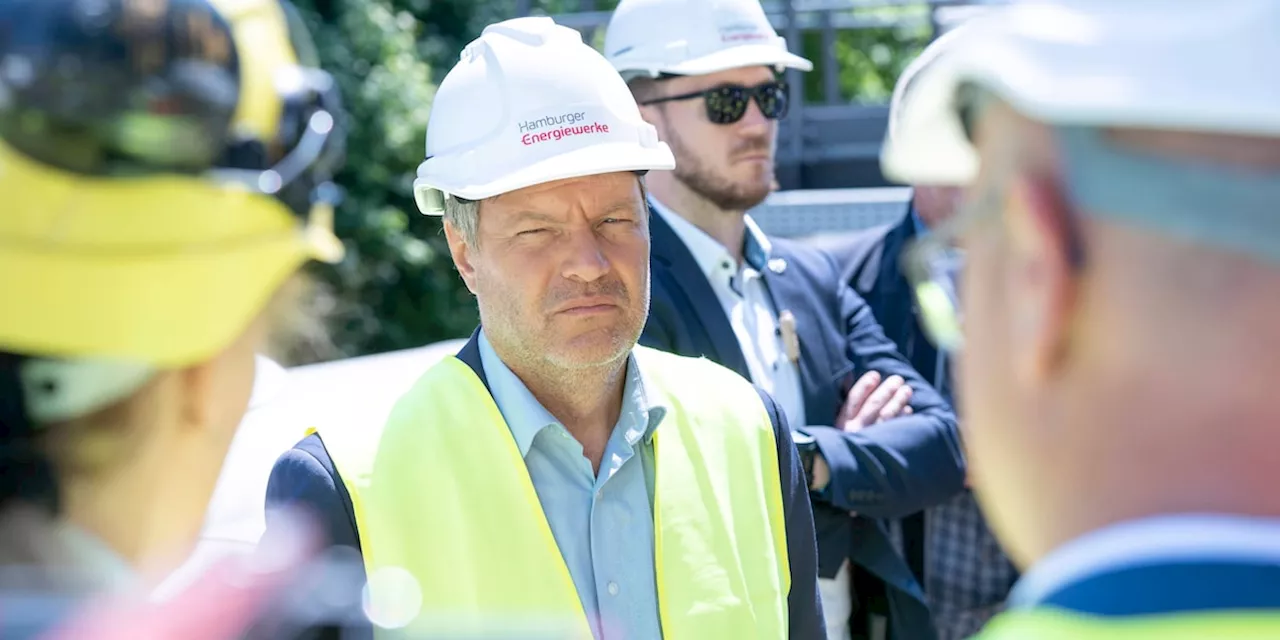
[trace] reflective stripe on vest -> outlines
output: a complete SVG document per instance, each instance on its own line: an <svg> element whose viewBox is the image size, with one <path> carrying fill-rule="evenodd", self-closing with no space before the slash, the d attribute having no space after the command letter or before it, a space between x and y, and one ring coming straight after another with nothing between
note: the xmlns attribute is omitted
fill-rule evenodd
<svg viewBox="0 0 1280 640"><path fill-rule="evenodd" d="M1007 612L996 617L974 640L1220 640L1273 640L1280 637L1280 611L1258 612L1191 612L1171 614L1118 617L1088 616L1056 609L1046 609Z"/></svg>
<svg viewBox="0 0 1280 640"><path fill-rule="evenodd" d="M489 391L468 365L450 356L432 367L397 404L384 426L357 430L320 428L320 436L351 496L377 620L394 625L411 623L414 633L544 629L557 638L591 638L590 627L516 444ZM633 352L651 386L645 393L669 409L654 433L654 550L660 621L666 640L711 638L786 638L790 579L775 436L769 416L752 386L734 372L704 359L685 358L637 346Z"/></svg>

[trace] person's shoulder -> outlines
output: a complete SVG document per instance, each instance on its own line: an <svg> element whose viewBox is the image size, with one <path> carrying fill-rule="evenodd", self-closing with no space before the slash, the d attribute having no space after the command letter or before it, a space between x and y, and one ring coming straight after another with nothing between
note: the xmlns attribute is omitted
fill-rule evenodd
<svg viewBox="0 0 1280 640"><path fill-rule="evenodd" d="M632 352L647 378L673 378L688 380L706 377L708 382L719 380L730 380L750 387L750 383L736 372L704 356L685 356L637 344Z"/></svg>
<svg viewBox="0 0 1280 640"><path fill-rule="evenodd" d="M889 234L900 225L900 220L879 225L843 234L839 239L831 243L826 251L839 261L846 263L864 259L878 247L884 245Z"/></svg>

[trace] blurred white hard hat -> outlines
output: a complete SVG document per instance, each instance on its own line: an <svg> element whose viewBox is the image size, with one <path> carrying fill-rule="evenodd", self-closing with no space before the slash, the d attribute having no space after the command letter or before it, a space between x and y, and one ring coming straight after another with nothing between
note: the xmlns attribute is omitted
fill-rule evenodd
<svg viewBox="0 0 1280 640"><path fill-rule="evenodd" d="M1147 128L1259 135L1280 135L1280 84L1271 66L1280 58L1280 0L1231 0L1227 3L1160 0L1075 0L1071 2L1029 2L1000 9L970 21L913 80L882 153L882 169L888 178L910 184L968 184L975 176L979 163L959 119L958 88L971 83L991 92L1028 117L1050 124Z"/></svg>
<svg viewBox="0 0 1280 640"><path fill-rule="evenodd" d="M644 121L626 84L600 53L583 43L578 31L556 24L548 17L525 17L492 24L463 50L459 61L438 87L428 124L425 161L419 165L413 191L419 209L428 215L442 214L445 194L475 201L554 180L624 171L668 170L674 168L674 156L652 126Z"/></svg>
<svg viewBox="0 0 1280 640"><path fill-rule="evenodd" d="M703 75L740 67L763 66L812 70L812 62L787 50L787 42L774 30L758 0L622 0L615 10L607 28L604 48L609 61L627 80L639 76L656 77L662 74L685 75Z"/></svg>

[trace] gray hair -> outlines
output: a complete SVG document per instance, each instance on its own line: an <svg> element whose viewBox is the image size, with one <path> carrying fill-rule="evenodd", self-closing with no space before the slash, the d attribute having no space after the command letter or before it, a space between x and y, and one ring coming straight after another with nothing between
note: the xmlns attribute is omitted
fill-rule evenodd
<svg viewBox="0 0 1280 640"><path fill-rule="evenodd" d="M478 218L480 201L476 200L468 200L459 198L451 194L445 194L444 201L444 220L453 226L461 235L467 245L473 248L477 246L478 234Z"/></svg>

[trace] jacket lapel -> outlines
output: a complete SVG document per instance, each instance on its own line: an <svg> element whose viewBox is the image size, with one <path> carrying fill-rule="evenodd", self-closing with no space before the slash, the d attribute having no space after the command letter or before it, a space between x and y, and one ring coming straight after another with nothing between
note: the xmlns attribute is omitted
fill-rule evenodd
<svg viewBox="0 0 1280 640"><path fill-rule="evenodd" d="M832 363L832 357L843 354L843 349L834 352L829 346L830 341L824 338L822 328L816 318L831 311L817 308L807 283L790 268L791 257L782 246L773 246L761 271L766 291L779 315L788 310L795 318L795 329L799 346L799 360L797 367L800 375L806 415L812 424L828 424L835 416L832 406L833 399L827 395L837 382L831 374L838 370Z"/></svg>
<svg viewBox="0 0 1280 640"><path fill-rule="evenodd" d="M489 383L482 364L478 342L480 327L477 327L473 332L470 338L456 355L456 357L471 368L484 385L486 389L489 389Z"/></svg>
<svg viewBox="0 0 1280 640"><path fill-rule="evenodd" d="M705 355L724 366L728 367L750 380L750 374L744 356L717 296L689 250L662 216L651 209L650 214L651 246L652 257L673 274L669 286L681 288L693 308L694 314L702 326L713 351Z"/></svg>

